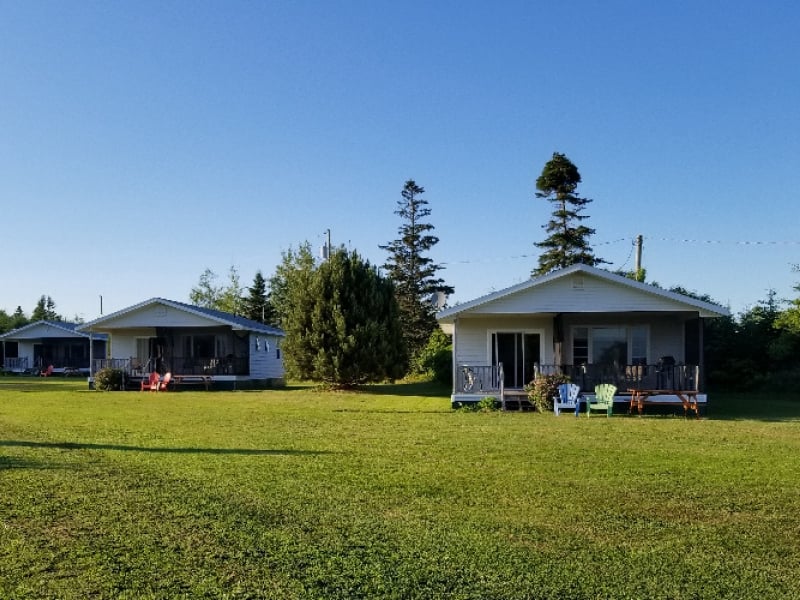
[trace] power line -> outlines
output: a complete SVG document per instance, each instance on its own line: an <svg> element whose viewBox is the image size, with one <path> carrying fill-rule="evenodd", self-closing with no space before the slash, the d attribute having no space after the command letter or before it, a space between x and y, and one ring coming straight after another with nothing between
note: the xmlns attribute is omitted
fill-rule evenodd
<svg viewBox="0 0 800 600"><path fill-rule="evenodd" d="M708 240L698 239L670 238L663 237L659 238L645 238L650 241L657 241L674 242L692 244L700 244L713 245L711 244L728 245L757 246L775 246L784 245L789 246L800 245L800 241L794 240Z"/></svg>
<svg viewBox="0 0 800 600"><path fill-rule="evenodd" d="M721 240L657 237L649 237L645 236L644 239L649 242L665 242L685 244L720 245L729 245L749 247L768 246L800 246L800 240ZM442 262L441 265L472 264L486 264L510 260L533 259L538 258L539 254L520 254L511 256L475 259L468 259ZM628 237L594 243L594 247L611 245L623 242L635 243L635 238ZM630 254L623 264L627 263L630 258Z"/></svg>

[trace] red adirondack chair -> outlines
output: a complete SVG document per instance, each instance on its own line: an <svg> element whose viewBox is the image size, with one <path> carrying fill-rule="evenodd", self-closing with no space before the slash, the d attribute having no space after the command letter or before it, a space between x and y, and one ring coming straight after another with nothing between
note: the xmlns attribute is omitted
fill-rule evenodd
<svg viewBox="0 0 800 600"><path fill-rule="evenodd" d="M141 385L141 391L147 390L154 391L158 391L160 378L159 374L156 372L152 372L149 377L149 380L147 381L142 380Z"/></svg>
<svg viewBox="0 0 800 600"><path fill-rule="evenodd" d="M171 380L172 375L171 372L167 372L161 381L157 383L156 391L168 391L168 386Z"/></svg>

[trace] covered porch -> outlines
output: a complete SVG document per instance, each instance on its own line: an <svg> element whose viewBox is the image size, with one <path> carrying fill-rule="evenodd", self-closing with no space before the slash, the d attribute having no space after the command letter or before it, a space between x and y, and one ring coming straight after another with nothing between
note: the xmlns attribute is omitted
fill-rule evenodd
<svg viewBox="0 0 800 600"><path fill-rule="evenodd" d="M649 400L655 404L683 406L676 392L692 392L696 394L698 404L705 404L708 397L700 392L701 370L699 365L675 364L669 361L661 361L655 364L644 364L612 366L604 365L542 365L535 363L532 367L532 381L541 376L550 375L564 375L573 383L579 385L582 394L592 394L596 385L607 383L615 385L617 390L614 400L620 411L628 412L633 390L658 390L663 393L651 395ZM514 384L502 363L495 365L460 365L457 369L451 401L454 406L476 403L488 396L496 398L503 410L529 410L533 408L524 385Z"/></svg>
<svg viewBox="0 0 800 600"><path fill-rule="evenodd" d="M58 321L39 321L3 334L0 338L4 360L2 367L6 372L25 374L37 374L52 366L51 373L70 375L90 372L91 354L99 355L105 353L107 336L101 335L90 336L76 330L78 324Z"/></svg>

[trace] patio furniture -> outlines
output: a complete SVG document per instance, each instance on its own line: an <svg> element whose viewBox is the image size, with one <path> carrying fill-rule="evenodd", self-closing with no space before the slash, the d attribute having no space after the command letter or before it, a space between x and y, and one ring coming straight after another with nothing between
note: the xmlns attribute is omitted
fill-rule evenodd
<svg viewBox="0 0 800 600"><path fill-rule="evenodd" d="M168 386L170 382L172 376L171 372L167 372L162 379L158 382L156 387L156 391L168 391Z"/></svg>
<svg viewBox="0 0 800 600"><path fill-rule="evenodd" d="M614 396L618 387L612 384L600 384L595 387L595 395L592 397L588 397L586 402L587 406L587 418L589 418L593 410L606 412L607 417L611 416L613 408Z"/></svg>
<svg viewBox="0 0 800 600"><path fill-rule="evenodd" d="M677 403L670 399L671 395L675 397L680 401L684 411L684 416L688 416L689 412L694 410L696 418L700 419L698 398L699 392L694 390L688 390L630 389L631 397L629 412L632 413L635 407L641 417L646 405L660 405L673 406Z"/></svg>
<svg viewBox="0 0 800 600"><path fill-rule="evenodd" d="M43 370L38 374L42 377L48 377L53 374L54 368L52 364L45 369Z"/></svg>
<svg viewBox="0 0 800 600"><path fill-rule="evenodd" d="M563 409L568 409L575 412L576 417L578 416L580 403L579 404L580 388L577 384L571 383L565 383L558 386L558 395L553 398L553 403L555 415L558 416Z"/></svg>
<svg viewBox="0 0 800 600"><path fill-rule="evenodd" d="M149 390L150 391L158 391L160 377L158 373L154 371L150 375L148 381L142 380L141 385L141 391Z"/></svg>

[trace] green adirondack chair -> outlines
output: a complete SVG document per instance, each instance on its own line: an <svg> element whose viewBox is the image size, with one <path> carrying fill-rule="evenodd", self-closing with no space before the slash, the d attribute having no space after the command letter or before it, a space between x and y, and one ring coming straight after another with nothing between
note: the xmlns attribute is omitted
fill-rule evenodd
<svg viewBox="0 0 800 600"><path fill-rule="evenodd" d="M589 418L592 411L605 411L609 418L612 413L614 396L618 387L611 384L600 384L595 387L595 396L587 398L587 418Z"/></svg>

